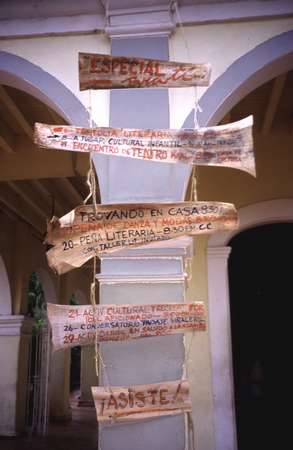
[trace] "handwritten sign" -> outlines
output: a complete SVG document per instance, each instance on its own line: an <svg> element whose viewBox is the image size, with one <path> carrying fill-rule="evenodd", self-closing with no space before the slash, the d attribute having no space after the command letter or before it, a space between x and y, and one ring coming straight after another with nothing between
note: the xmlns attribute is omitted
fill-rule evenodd
<svg viewBox="0 0 293 450"><path fill-rule="evenodd" d="M52 341L54 350L58 350L76 346L93 344L96 338L98 342L111 341L123 341L133 339L171 334L193 330L205 330L206 326L203 302L194 302L192 303L173 303L138 305L98 305L94 308L90 305L75 306L47 304L47 312L52 330Z"/></svg>
<svg viewBox="0 0 293 450"><path fill-rule="evenodd" d="M229 230L237 228L238 222L237 213L234 205L228 203L214 202L182 202L178 203L152 204L136 204L98 205L95 214L91 205L81 205L60 219L54 217L48 225L46 243L53 246L47 253L48 262L51 268L60 274L64 273L74 268L79 267L94 256L117 251L127 247L141 246L153 242L167 240L186 235L208 234L220 230Z"/></svg>
<svg viewBox="0 0 293 450"><path fill-rule="evenodd" d="M208 86L210 80L211 68L210 64L194 64L127 57L99 54L79 53L79 74L80 90L93 89L135 88L164 87Z"/></svg>
<svg viewBox="0 0 293 450"><path fill-rule="evenodd" d="M129 387L92 387L92 392L94 400L98 422L124 422L135 421L168 415L173 415L191 411L191 401L189 393L189 384L187 380L177 380L175 381L144 385L137 385Z"/></svg>
<svg viewBox="0 0 293 450"><path fill-rule="evenodd" d="M221 166L239 169L255 175L255 170L252 133L253 117L250 116L240 121L224 125L206 128L192 129L163 129L153 130L113 128L105 127L88 129L79 127L50 125L35 123L34 143L40 147L71 151L101 153L106 155L121 156L149 161L203 165Z"/></svg>

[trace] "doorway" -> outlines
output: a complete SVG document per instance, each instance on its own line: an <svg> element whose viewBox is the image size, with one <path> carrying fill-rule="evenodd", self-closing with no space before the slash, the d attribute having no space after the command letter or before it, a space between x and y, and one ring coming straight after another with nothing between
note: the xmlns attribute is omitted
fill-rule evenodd
<svg viewBox="0 0 293 450"><path fill-rule="evenodd" d="M229 278L234 381L238 450L251 450L269 447L273 440L279 441L278 437L285 434L278 427L282 413L279 407L282 396L281 392L285 388L284 381L286 358L282 358L286 353L286 341L283 337L283 330L285 326L283 316L291 296L290 258L293 247L293 223L280 223L261 226L242 232L233 238L229 244L232 248L229 264Z"/></svg>

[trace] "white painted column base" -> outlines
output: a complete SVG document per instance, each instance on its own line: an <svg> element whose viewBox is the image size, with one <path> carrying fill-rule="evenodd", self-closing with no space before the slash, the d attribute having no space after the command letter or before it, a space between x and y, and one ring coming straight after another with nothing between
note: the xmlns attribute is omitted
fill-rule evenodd
<svg viewBox="0 0 293 450"><path fill-rule="evenodd" d="M232 248L224 246L222 247L208 247L208 274L209 308L209 322L211 346L213 397L214 404L213 408L214 414L215 437L216 445L215 450L237 450L233 381L232 355L231 342L230 311L227 267L228 257Z"/></svg>
<svg viewBox="0 0 293 450"><path fill-rule="evenodd" d="M18 315L0 315L0 352L1 366L0 389L0 436L14 436L17 434L16 427L16 415L17 393L18 372L19 352L19 348L21 333L21 328L24 320L24 316Z"/></svg>

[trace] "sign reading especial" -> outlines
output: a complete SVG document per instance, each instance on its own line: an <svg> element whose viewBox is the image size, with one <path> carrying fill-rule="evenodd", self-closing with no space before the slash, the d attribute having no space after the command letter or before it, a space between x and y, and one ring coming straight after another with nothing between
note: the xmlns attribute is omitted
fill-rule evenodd
<svg viewBox="0 0 293 450"><path fill-rule="evenodd" d="M207 63L192 64L188 63L166 61L118 56L99 54L79 53L79 74L80 90L93 89L135 88L162 87L208 86L210 80L211 66Z"/></svg>
<svg viewBox="0 0 293 450"><path fill-rule="evenodd" d="M253 117L250 116L242 120L229 124L205 128L193 129L160 129L156 130L148 129L130 129L105 127L88 129L79 127L50 125L38 123L35 124L34 142L40 147L64 150L99 153L110 155L127 157L149 161L203 165L221 166L239 169L255 175L252 131Z"/></svg>
<svg viewBox="0 0 293 450"><path fill-rule="evenodd" d="M100 254L113 252L131 246L140 246L153 242L167 240L186 235L194 235L212 233L219 230L229 230L237 228L238 222L237 212L233 204L218 202L183 202L179 203L98 205L95 213L92 205L82 205L76 208L66 215L59 219L54 217L48 225L46 243L53 246L47 253L48 262L51 268L61 274L80 266L93 257Z"/></svg>
<svg viewBox="0 0 293 450"><path fill-rule="evenodd" d="M86 345L93 344L95 340L99 342L108 341L121 341L145 337L159 336L192 330L205 330L206 325L203 301L192 303L177 303L134 305L98 305L94 308L90 305L75 306L47 304L48 316L52 330L52 341L54 350L58 350L79 345Z"/></svg>
<svg viewBox="0 0 293 450"><path fill-rule="evenodd" d="M192 411L192 406L189 391L189 384L187 380L177 380L173 381L144 385L138 385L127 387L108 386L92 387L92 392L94 400L98 422L109 422L116 423L141 420L159 416L172 415Z"/></svg>

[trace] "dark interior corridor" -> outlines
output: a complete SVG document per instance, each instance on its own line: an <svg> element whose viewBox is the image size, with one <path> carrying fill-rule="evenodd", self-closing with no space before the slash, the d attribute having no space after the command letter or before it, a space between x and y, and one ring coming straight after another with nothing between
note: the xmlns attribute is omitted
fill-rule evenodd
<svg viewBox="0 0 293 450"><path fill-rule="evenodd" d="M229 264L229 274L234 380L238 446L238 450L249 450L271 448L273 441L280 448L280 441L284 438L285 430L284 415L282 403L288 394L288 386L285 381L286 367L289 363L289 350L288 341L283 337L289 315L289 304L292 298L291 287L292 273L291 264L293 224L287 223L260 226L243 232L233 238L229 244L232 248Z"/></svg>

